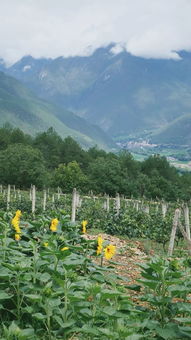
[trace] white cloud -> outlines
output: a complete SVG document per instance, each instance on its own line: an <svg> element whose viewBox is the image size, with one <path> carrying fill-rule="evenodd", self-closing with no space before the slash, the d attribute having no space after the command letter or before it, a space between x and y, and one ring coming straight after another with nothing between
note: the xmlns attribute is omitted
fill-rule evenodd
<svg viewBox="0 0 191 340"><path fill-rule="evenodd" d="M191 50L191 22L190 18L191 8L191 0L0 0L0 56L10 63L14 62L23 56L29 54L35 57L52 57L78 55L85 55L90 53L98 47L114 42L118 44L114 52L124 48L131 53L138 56L158 58L171 58L178 59L179 57L176 51L184 49Z"/></svg>

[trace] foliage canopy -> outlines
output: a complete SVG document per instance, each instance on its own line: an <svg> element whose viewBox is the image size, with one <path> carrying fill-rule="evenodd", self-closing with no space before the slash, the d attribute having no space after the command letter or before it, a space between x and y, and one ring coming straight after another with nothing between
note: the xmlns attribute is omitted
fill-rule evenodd
<svg viewBox="0 0 191 340"><path fill-rule="evenodd" d="M14 184L20 187L29 187L32 183L40 187L45 186L59 186L66 192L71 192L74 187L84 192L92 190L96 193L115 195L117 192L128 197L145 197L149 199L162 199L174 201L178 199L190 200L191 190L191 173L186 173L180 174L177 169L170 165L166 158L159 155L154 155L141 162L134 160L131 154L126 150L116 154L99 149L95 146L86 151L82 149L78 143L70 137L63 139L51 128L45 132L39 133L35 138L23 133L20 129L12 128L9 124L0 129L0 182L3 184Z"/></svg>

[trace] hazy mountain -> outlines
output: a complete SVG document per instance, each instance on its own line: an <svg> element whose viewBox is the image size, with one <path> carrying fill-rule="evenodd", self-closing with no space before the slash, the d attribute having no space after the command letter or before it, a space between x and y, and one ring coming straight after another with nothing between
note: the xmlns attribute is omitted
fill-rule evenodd
<svg viewBox="0 0 191 340"><path fill-rule="evenodd" d="M0 71L5 71L6 69L4 60L1 58L0 59Z"/></svg>
<svg viewBox="0 0 191 340"><path fill-rule="evenodd" d="M151 141L154 143L161 144L166 144L187 145L191 145L191 114L189 115L184 115L174 120L165 127L162 129L158 131L151 137Z"/></svg>
<svg viewBox="0 0 191 340"><path fill-rule="evenodd" d="M2 72L0 72L0 126L9 121L14 126L19 127L24 131L33 135L38 132L43 131L51 127L52 127L63 137L70 135L83 145L85 147L93 146L97 144L100 147L108 149L114 145L108 136L98 127L91 125L83 119L77 116L71 112L36 97L31 90L27 88L17 80L12 77L6 75Z"/></svg>
<svg viewBox="0 0 191 340"><path fill-rule="evenodd" d="M41 97L51 102L71 110L81 116L86 118L89 122L97 124L112 136L118 138L139 132L165 129L174 122L180 122L177 124L182 124L180 117L191 114L191 53L184 52L180 52L181 60L146 59L133 56L125 51L115 56L111 51L112 45L96 50L93 55L86 57L77 57L50 59L35 59L29 56L23 58L6 71L26 84ZM175 136L176 140L180 136Z"/></svg>

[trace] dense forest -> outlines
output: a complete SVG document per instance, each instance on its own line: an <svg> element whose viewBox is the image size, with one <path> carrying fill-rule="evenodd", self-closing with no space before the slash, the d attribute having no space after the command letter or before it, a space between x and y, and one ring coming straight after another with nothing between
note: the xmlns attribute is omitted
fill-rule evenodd
<svg viewBox="0 0 191 340"><path fill-rule="evenodd" d="M181 173L169 164L165 157L158 155L154 155L141 162L136 161L128 151L122 150L117 154L110 152L108 153L95 147L93 147L88 150L83 150L79 144L70 137L63 139L51 128L44 132L38 134L34 138L24 133L20 129L11 127L8 124L0 129L0 184L12 184L22 188L27 188L33 183L39 188L48 187L55 187L59 186L66 193L71 192L74 187L78 188L81 192L86 193L91 190L95 193L99 193L113 195L117 193L123 194L127 197L155 199L161 199L174 201L178 199L189 200L191 192L191 173Z"/></svg>

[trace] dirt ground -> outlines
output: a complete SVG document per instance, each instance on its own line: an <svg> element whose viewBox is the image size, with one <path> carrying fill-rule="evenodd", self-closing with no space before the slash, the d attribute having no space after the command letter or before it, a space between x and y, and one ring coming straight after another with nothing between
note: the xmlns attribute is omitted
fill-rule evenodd
<svg viewBox="0 0 191 340"><path fill-rule="evenodd" d="M92 235L86 234L84 238L91 240L96 240L98 236L101 236L104 241L108 241L112 245L116 246L116 253L111 260L114 264L116 274L125 277L130 280L128 282L124 281L124 285L128 285L137 284L136 280L140 277L141 268L140 268L139 264L144 263L150 258L145 254L143 244L139 241L125 240L121 240L120 238L103 233L99 233L99 235ZM108 265L108 261L104 258L103 265ZM120 283L123 284L123 282ZM135 294L135 292L132 293Z"/></svg>
<svg viewBox="0 0 191 340"><path fill-rule="evenodd" d="M99 233L98 235L90 235L88 234L84 235L85 238L91 240L96 240L98 236L101 236L104 241L108 241L110 245L111 244L116 246L116 253L111 260L114 264L113 265L115 269L115 273L119 275L128 279L128 281L120 280L120 284L126 287L130 285L139 284L136 279L139 279L141 275L141 271L140 264L146 263L155 253L154 249L150 249L149 255L145 253L143 244L141 241L129 240L121 240L120 238L103 233ZM127 294L131 297L132 301L138 305L147 306L148 308L148 303L139 300L140 294L143 294L142 288L140 293L134 290L127 289ZM172 300L175 302L179 301L183 302L184 299L176 298ZM103 265L108 265L108 261L104 258ZM191 294L190 294L187 302L191 302Z"/></svg>

